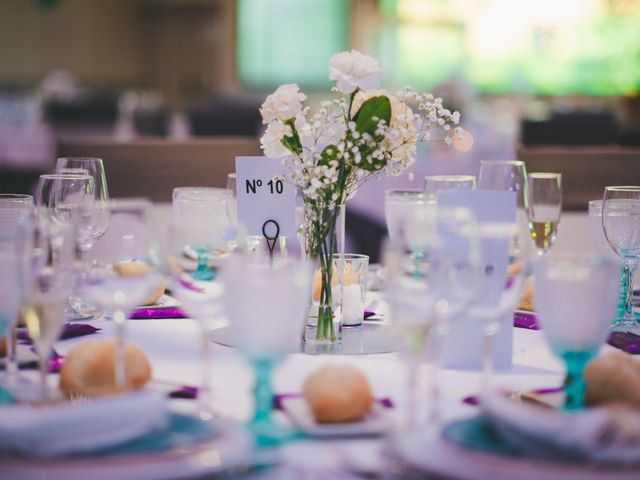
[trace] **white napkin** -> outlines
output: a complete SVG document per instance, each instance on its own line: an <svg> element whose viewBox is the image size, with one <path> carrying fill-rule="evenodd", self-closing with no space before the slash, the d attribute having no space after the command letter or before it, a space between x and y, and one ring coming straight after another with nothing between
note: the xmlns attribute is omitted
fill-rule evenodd
<svg viewBox="0 0 640 480"><path fill-rule="evenodd" d="M482 414L485 420L512 446L531 455L548 458L571 459L582 459L600 463L632 464L640 462L640 411L619 407L604 407L590 408L575 412L571 412L549 409L508 398L495 392L484 398L482 404Z"/></svg>
<svg viewBox="0 0 640 480"><path fill-rule="evenodd" d="M54 404L42 407L25 405L6 406L0 407L0 451L20 452L31 455L44 456L72 453L88 452L120 444L139 437L153 430L162 428L168 423L167 399L160 391L144 390L143 391L114 396Z"/></svg>

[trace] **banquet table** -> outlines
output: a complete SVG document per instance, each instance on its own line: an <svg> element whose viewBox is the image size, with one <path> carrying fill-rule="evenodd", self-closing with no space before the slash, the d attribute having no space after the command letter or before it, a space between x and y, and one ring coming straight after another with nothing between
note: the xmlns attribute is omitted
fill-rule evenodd
<svg viewBox="0 0 640 480"><path fill-rule="evenodd" d="M127 322L127 338L145 351L152 365L153 373L151 388L176 389L184 385L199 386L202 377L201 332L199 324L190 318L177 319L151 319L131 320ZM394 407L388 410L397 426L402 424L406 410L406 373L398 353L389 353L362 355L314 355L295 353L287 356L275 371L273 383L275 393L300 393L304 380L311 372L324 365L331 364L351 365L362 371L369 381L374 397L391 398ZM389 446L384 437L358 439L324 440L305 438L281 446L278 456L284 465L296 458L293 463L309 462L316 471L336 469L365 472L370 475L384 477L386 465L381 459L381 452ZM497 370L492 377L492 386L521 391L560 386L563 379L563 365L550 353L541 331L514 328L513 365L509 370ZM253 376L247 362L232 348L213 343L211 373L213 408L220 417L239 422L248 421L252 412L252 393ZM463 403L463 397L478 394L481 378L480 372L471 370L441 369L438 375L439 385L439 409L442 423L472 415L478 412L478 407ZM85 322L103 329L90 337L80 337L57 342L54 349L65 356L74 345L88 338L106 338L114 335L114 324L104 317ZM573 234L578 233L578 244L568 242L562 248L580 249L586 245L580 232L585 233L587 222L586 214L573 217ZM385 323L389 318L381 292L371 292L368 296L369 303L376 302L376 313L383 313ZM430 365L423 363L419 372L421 389L425 399ZM197 402L191 400L177 400L183 409L197 411ZM113 472L96 472L94 479L111 478ZM221 317L214 320L213 328L224 327L226 319ZM288 422L284 415L278 411L279 421ZM423 416L426 412L426 402L422 402ZM335 478L331 476L310 478ZM45 471L40 478L47 478ZM166 214L166 208L159 211Z"/></svg>

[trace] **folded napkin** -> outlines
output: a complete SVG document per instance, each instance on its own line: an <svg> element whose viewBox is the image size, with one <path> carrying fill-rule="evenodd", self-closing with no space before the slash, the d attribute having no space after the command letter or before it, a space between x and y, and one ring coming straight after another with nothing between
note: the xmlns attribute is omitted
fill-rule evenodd
<svg viewBox="0 0 640 480"><path fill-rule="evenodd" d="M155 319L186 318L187 316L185 312L181 308L173 306L174 307L162 307L140 308L137 309L132 312L129 317L131 319Z"/></svg>
<svg viewBox="0 0 640 480"><path fill-rule="evenodd" d="M632 354L640 354L640 336L631 332L627 331L628 332L611 332L608 339L608 343L613 346L627 353Z"/></svg>
<svg viewBox="0 0 640 480"><path fill-rule="evenodd" d="M540 328L539 323L538 325L536 314L532 312L528 312L519 310L521 311L515 311L513 319L514 323L514 327L519 328L523 328L533 330L539 330Z"/></svg>
<svg viewBox="0 0 640 480"><path fill-rule="evenodd" d="M168 393L169 398L182 399L188 399L190 400L197 399L199 394L199 388L191 386L183 386Z"/></svg>
<svg viewBox="0 0 640 480"><path fill-rule="evenodd" d="M88 335L100 332L102 329L88 324L78 323L66 323L63 328L59 338L62 340ZM31 344L32 341L26 329L18 329L16 334L18 341L24 344Z"/></svg>
<svg viewBox="0 0 640 480"><path fill-rule="evenodd" d="M144 390L128 394L60 403L43 406L34 406L21 404L0 408L0 451L17 452L37 456L45 456L96 451L124 443L166 426L168 418L166 398L162 393L151 390Z"/></svg>
<svg viewBox="0 0 640 480"><path fill-rule="evenodd" d="M482 399L482 418L500 438L516 452L528 456L550 459L588 461L604 464L632 464L640 462L640 412L620 407L597 407L574 412L561 411L512 400L502 394L494 393Z"/></svg>
<svg viewBox="0 0 640 480"><path fill-rule="evenodd" d="M282 403L285 399L292 398L297 398L302 396L302 393L283 393L281 394L276 394L273 396L272 403L274 409L278 410L282 410ZM391 398L387 397L382 397L374 400L382 406L386 408L394 408L394 404Z"/></svg>

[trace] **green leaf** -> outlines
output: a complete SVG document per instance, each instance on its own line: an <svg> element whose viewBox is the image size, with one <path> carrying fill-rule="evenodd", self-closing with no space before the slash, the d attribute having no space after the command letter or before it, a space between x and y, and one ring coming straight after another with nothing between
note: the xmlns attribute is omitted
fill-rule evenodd
<svg viewBox="0 0 640 480"><path fill-rule="evenodd" d="M292 136L285 136L281 139L281 143L289 150L294 153L298 154L302 153L302 146L300 138L298 133L295 127L294 119L290 119L284 122L291 127L292 132Z"/></svg>
<svg viewBox="0 0 640 480"><path fill-rule="evenodd" d="M373 135L378 126L378 121L383 120L389 125L391 117L391 107L389 98L385 96L377 96L367 99L362 105L354 117L354 121L356 122L356 130L361 134L366 133Z"/></svg>

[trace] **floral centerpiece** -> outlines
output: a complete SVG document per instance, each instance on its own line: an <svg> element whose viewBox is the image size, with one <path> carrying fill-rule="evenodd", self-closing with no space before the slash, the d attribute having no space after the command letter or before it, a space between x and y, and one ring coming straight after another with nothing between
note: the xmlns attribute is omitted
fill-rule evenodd
<svg viewBox="0 0 640 480"><path fill-rule="evenodd" d="M421 141L440 140L449 144L462 131L458 125L461 114L450 111L443 106L442 99L427 93L416 92L408 87L394 95L378 87L382 71L376 59L353 50L336 54L330 59L329 78L337 83L332 89L336 98L321 102L318 109L313 111L302 103L307 99L296 84L284 84L267 97L260 109L263 121L267 128L261 139L261 146L267 158L282 157L285 167L285 179L297 186L302 193L305 211L303 248L308 256L319 264L320 288L316 340L332 342L336 339L332 282L336 267L334 260L338 240L336 232L346 200L365 182L380 175L399 175L415 163L416 144ZM436 138L431 132L438 128L442 133Z"/></svg>

